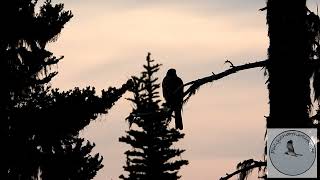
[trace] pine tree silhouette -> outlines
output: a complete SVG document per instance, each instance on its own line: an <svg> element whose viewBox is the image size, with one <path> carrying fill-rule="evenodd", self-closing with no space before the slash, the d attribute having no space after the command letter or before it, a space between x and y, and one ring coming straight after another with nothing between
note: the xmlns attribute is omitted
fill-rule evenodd
<svg viewBox="0 0 320 180"><path fill-rule="evenodd" d="M7 143L1 147L6 150L8 175L0 179L20 179L27 180L31 179L58 180L82 180L92 179L102 167L102 157L98 154L91 156L90 152L95 145L79 137L79 131L85 127L101 113L106 113L113 105L126 91L130 86L130 80L120 88L110 88L106 91L102 91L102 96L97 96L94 88L81 89L77 88L64 92L51 88L50 83L51 79L57 74L55 66L63 57L55 57L52 52L46 50L46 44L56 41L63 27L73 16L71 12L63 10L63 4L52 5L50 0L45 1L38 13L34 12L38 1L30 0L5 0L0 7L1 26L3 31L0 35L0 76L2 84L0 90L0 112L2 127L7 127L8 136Z"/></svg>
<svg viewBox="0 0 320 180"><path fill-rule="evenodd" d="M132 149L125 152L127 159L126 164L123 169L129 173L129 176L121 175L120 179L141 180L151 180L164 179L168 180L179 179L178 170L184 165L188 164L188 160L179 160L173 159L182 154L185 150L172 148L172 144L185 136L174 128L169 128L169 122L167 116L167 112L160 108L159 89L160 85L154 74L158 71L161 65L159 64L154 64L154 60L150 60L150 52L147 57L147 64L143 66L144 70L140 77L133 77L134 86L131 91L135 97L129 100L133 102L134 106L133 110L127 119L131 128L127 131L127 135L119 138L119 141L129 144L132 148Z"/></svg>

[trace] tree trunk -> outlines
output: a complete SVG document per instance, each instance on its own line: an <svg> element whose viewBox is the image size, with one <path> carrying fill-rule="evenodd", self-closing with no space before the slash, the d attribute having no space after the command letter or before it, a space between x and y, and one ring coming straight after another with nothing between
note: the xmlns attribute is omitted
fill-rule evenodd
<svg viewBox="0 0 320 180"><path fill-rule="evenodd" d="M310 96L310 84L308 67L307 65L309 57L306 20L307 16L306 0L267 0L267 23L269 26L269 31L270 45L268 50L270 63L267 66L269 76L268 83L270 106L270 115L267 121L267 128L295 128L310 127L309 118L309 111L311 103Z"/></svg>

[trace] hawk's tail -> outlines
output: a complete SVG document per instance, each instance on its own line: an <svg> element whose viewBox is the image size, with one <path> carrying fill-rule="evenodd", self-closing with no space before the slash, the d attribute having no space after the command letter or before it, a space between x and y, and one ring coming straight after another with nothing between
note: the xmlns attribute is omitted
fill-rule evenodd
<svg viewBox="0 0 320 180"><path fill-rule="evenodd" d="M175 121L176 129L178 129L182 130L183 128L182 118L181 111L180 109L176 110L175 111Z"/></svg>

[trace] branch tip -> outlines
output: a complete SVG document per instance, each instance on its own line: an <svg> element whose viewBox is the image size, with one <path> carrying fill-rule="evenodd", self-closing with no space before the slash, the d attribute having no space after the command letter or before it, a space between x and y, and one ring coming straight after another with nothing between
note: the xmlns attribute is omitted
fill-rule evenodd
<svg viewBox="0 0 320 180"><path fill-rule="evenodd" d="M232 61L226 60L224 64L228 64L226 63L230 64L230 67L233 68L235 67L233 63L231 62Z"/></svg>

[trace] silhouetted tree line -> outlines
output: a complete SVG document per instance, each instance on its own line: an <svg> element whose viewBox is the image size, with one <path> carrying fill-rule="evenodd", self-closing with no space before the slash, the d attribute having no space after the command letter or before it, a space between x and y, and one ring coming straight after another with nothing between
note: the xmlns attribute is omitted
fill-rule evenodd
<svg viewBox="0 0 320 180"><path fill-rule="evenodd" d="M6 122L2 129L7 126L8 140L5 144L8 170L8 179L92 179L102 167L102 158L99 154L91 155L94 143L79 137L79 132L100 114L105 114L124 93L129 89L133 94L132 102L134 107L128 118L130 129L119 140L132 146L131 150L126 151L127 161L124 169L129 175L120 175L122 179L179 179L178 171L183 165L187 165L189 161L176 159L185 150L171 148L172 144L185 136L181 132L168 127L171 115L166 107L161 107L158 92L160 86L154 74L160 69L160 64L153 64L149 54L143 71L140 77L134 77L119 88L112 87L102 91L102 95L98 96L92 86L84 89L75 88L68 91L60 91L51 87L50 82L57 74L55 70L57 63L64 57L57 57L45 48L47 44L56 41L64 26L73 16L71 12L64 10L63 4L52 5L50 0L46 0L40 7L39 12L35 12L37 0L5 0L0 8L1 25L0 42L0 76L2 84L0 90L0 108L2 123ZM267 82L269 93L270 114L267 118L267 128L307 128L314 127L319 129L320 109L320 18L306 7L306 0L295 1L285 0L268 0L266 7L260 10L267 10L267 22L269 29L268 33L270 40L267 60L241 65L235 65L230 61L225 61L231 65L226 71L186 83L185 87L189 86L184 93L184 103L203 85L243 70L259 67L265 67L268 78ZM253 169L257 168L262 171L262 177L266 178L265 170L266 162L249 159L238 164L236 171L220 179L228 179L238 174L240 179L245 179ZM311 114L312 110L316 110L316 114Z"/></svg>
<svg viewBox="0 0 320 180"><path fill-rule="evenodd" d="M124 93L132 86L131 80L119 88L111 87L103 91L101 96L96 95L95 89L91 86L84 89L75 88L68 91L60 91L51 87L50 82L56 74L56 64L64 57L57 57L45 48L48 43L56 41L63 27L73 16L70 11L65 11L62 4L52 5L50 0L45 1L40 7L40 11L36 13L35 8L38 1L30 0L7 0L1 6L1 26L2 32L0 36L0 75L1 79L0 100L1 122L7 124L8 138L6 142L2 147L7 150L5 156L8 175L6 179L38 179L55 180L72 179L79 180L92 179L102 167L102 157L98 154L90 154L95 144L79 137L79 132L100 114L105 114Z"/></svg>

